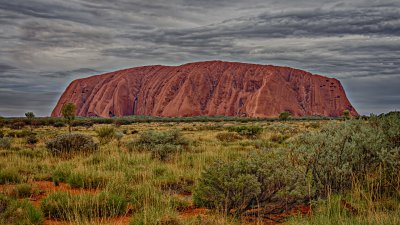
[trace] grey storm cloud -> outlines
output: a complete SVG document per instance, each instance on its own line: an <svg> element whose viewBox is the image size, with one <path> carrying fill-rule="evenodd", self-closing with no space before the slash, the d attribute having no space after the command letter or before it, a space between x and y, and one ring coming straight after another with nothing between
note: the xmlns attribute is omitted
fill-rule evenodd
<svg viewBox="0 0 400 225"><path fill-rule="evenodd" d="M210 60L214 59L289 66L340 79L356 109L363 114L388 112L400 108L400 66L400 2L388 0L355 0L349 1L329 0L251 0L247 1L235 0L115 0L77 0L73 1L55 0L0 0L0 116L20 116L30 110L41 116L49 115L61 93L73 79L129 67L154 64L176 65L194 61Z"/></svg>

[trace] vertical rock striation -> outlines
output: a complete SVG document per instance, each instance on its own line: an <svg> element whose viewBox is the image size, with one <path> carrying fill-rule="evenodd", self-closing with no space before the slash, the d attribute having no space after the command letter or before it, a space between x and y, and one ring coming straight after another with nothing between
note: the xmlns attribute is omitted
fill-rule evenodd
<svg viewBox="0 0 400 225"><path fill-rule="evenodd" d="M349 101L341 84L337 79L312 74L301 70L285 67L217 61L191 63L179 66L151 66L137 67L76 80L71 83L62 95L53 111L52 116L57 117L61 116L61 108L64 103L69 102L75 103L77 107L77 115L87 117L93 116L106 117L134 115L145 115L169 117L204 116L226 115L230 116L265 117L275 117L284 111L288 111L294 116L341 116L346 108L354 116L358 114Z"/></svg>

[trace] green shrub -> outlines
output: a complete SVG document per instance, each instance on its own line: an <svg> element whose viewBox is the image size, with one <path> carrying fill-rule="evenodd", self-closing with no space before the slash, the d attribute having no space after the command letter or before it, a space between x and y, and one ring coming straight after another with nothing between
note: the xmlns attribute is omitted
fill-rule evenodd
<svg viewBox="0 0 400 225"><path fill-rule="evenodd" d="M201 176L194 192L193 199L195 205L214 208L227 214L239 215L247 210L257 207L262 207L264 204L276 201L286 203L289 201L303 200L306 192L307 193L304 176L301 172L291 167L286 157L282 154L271 152L267 154L261 154L251 155L250 157L232 162L217 162L205 170Z"/></svg>
<svg viewBox="0 0 400 225"><path fill-rule="evenodd" d="M304 165L311 175L313 179L313 184L321 196L326 196L329 192L338 193L343 192L351 188L354 183L360 184L364 187L374 187L372 191L377 195L391 195L397 193L400 188L400 184L398 180L400 172L400 149L392 138L400 133L400 128L396 134L394 127L399 126L400 120L399 119L388 122L379 120L375 125L374 123L368 124L362 121L348 121L341 123L329 124L323 127L320 132L306 134L302 135L299 139L294 152L297 160ZM385 127L385 123L391 123L389 131Z"/></svg>
<svg viewBox="0 0 400 225"><path fill-rule="evenodd" d="M263 130L261 127L255 126L235 126L231 127L228 127L227 130L232 132L236 132L239 134L248 138L256 138L261 134Z"/></svg>
<svg viewBox="0 0 400 225"><path fill-rule="evenodd" d="M97 128L96 132L100 140L100 143L104 144L110 142L115 136L115 129L112 127L102 127L98 129Z"/></svg>
<svg viewBox="0 0 400 225"><path fill-rule="evenodd" d="M58 136L54 139L46 143L46 148L53 154L60 154L78 152L89 152L97 150L97 144L95 143L94 142L92 137L87 135L79 134L64 134Z"/></svg>
<svg viewBox="0 0 400 225"><path fill-rule="evenodd" d="M17 183L18 183L22 181L22 177L21 176L18 172L17 170L13 169L0 169L0 184Z"/></svg>
<svg viewBox="0 0 400 225"><path fill-rule="evenodd" d="M290 117L290 113L286 111L281 113L280 112L279 119L282 120L286 120Z"/></svg>
<svg viewBox="0 0 400 225"><path fill-rule="evenodd" d="M0 130L0 138L2 138L6 135L4 135L4 131L2 130Z"/></svg>
<svg viewBox="0 0 400 225"><path fill-rule="evenodd" d="M127 201L123 198L117 195L104 192L96 194L89 194L87 193L75 195L63 192L56 192L51 194L41 202L41 209L47 218L56 218L73 221L77 219L93 219L97 217L112 217L125 214L127 209Z"/></svg>
<svg viewBox="0 0 400 225"><path fill-rule="evenodd" d="M151 148L150 147L151 156L153 159L157 159L163 161L167 161L171 157L176 154L181 152L182 151L182 147L178 145L166 144L158 144Z"/></svg>
<svg viewBox="0 0 400 225"><path fill-rule="evenodd" d="M29 224L32 225L36 225L43 224L44 220L41 211L37 210L29 201L25 200L21 201L19 200L15 200L10 202L8 206L5 210L0 216L0 222L3 224L25 225Z"/></svg>
<svg viewBox="0 0 400 225"><path fill-rule="evenodd" d="M58 128L66 126L66 124L65 123L61 121L58 121L54 123L53 126L53 127L57 127Z"/></svg>
<svg viewBox="0 0 400 225"><path fill-rule="evenodd" d="M38 139L36 135L34 134L32 134L26 137L26 142L31 145L35 145L38 141Z"/></svg>
<svg viewBox="0 0 400 225"><path fill-rule="evenodd" d="M222 142L233 142L237 140L240 140L241 138L242 137L238 135L238 134L230 132L221 132L223 133L218 133L216 136L217 139Z"/></svg>
<svg viewBox="0 0 400 225"><path fill-rule="evenodd" d="M4 138L0 138L0 149L9 149L11 148L12 140L13 139L6 137L2 137Z"/></svg>
<svg viewBox="0 0 400 225"><path fill-rule="evenodd" d="M162 144L166 144L177 145L186 146L188 143L182 136L180 132L178 130L160 131L149 130L142 133L141 134L137 143L142 146L147 147L151 147Z"/></svg>
<svg viewBox="0 0 400 225"><path fill-rule="evenodd" d="M278 133L276 133L272 135L271 134L270 141L281 144L287 139L290 137L287 135L282 134Z"/></svg>

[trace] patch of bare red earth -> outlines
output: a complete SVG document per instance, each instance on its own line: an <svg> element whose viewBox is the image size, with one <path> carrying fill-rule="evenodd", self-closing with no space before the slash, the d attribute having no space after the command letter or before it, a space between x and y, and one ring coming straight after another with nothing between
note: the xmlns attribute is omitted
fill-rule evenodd
<svg viewBox="0 0 400 225"><path fill-rule="evenodd" d="M97 189L93 189L71 188L67 183L60 183L56 187L53 182L47 181L34 181L29 183L36 189L39 190L39 194L32 196L28 199L35 207L40 208L40 204L43 199L47 197L50 193L55 192L64 192L73 194L90 193L95 194L101 191ZM99 218L98 221L107 224L120 225L124 225L129 224L130 216L121 216L110 218ZM61 220L51 219L47 218L44 223L44 225L66 225L70 223ZM0 185L0 192L7 192L12 190L16 185L9 184L11 185Z"/></svg>
<svg viewBox="0 0 400 225"><path fill-rule="evenodd" d="M288 218L292 216L297 216L299 215L304 216L308 216L312 214L312 209L309 205L301 204L293 207L287 210L283 210L283 212L273 213L275 209L273 205L269 206L269 207L250 210L244 213L245 214L241 217L243 224L248 225L271 225L283 223ZM198 207L191 205L179 213L179 216L183 219L194 217L198 217L207 218L208 214L211 213L209 209L202 207ZM192 195L185 192L184 194L179 194L177 195L179 198L186 199ZM260 217L261 213L262 214L266 212L272 212L264 216Z"/></svg>

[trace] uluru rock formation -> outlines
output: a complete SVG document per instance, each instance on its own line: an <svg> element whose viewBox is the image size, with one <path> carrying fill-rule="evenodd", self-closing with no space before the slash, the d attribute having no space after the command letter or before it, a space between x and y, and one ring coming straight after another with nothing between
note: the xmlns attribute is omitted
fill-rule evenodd
<svg viewBox="0 0 400 225"><path fill-rule="evenodd" d="M226 115L230 116L265 117L275 117L284 111L288 111L294 116L341 116L346 108L354 116L358 114L349 101L340 82L336 79L313 74L300 70L286 67L217 61L191 63L179 66L146 66L132 68L76 80L71 83L62 95L52 113L53 117L60 117L62 105L67 102L76 103L78 116L89 117L93 116L104 117L135 115L145 115L169 117L206 116Z"/></svg>

